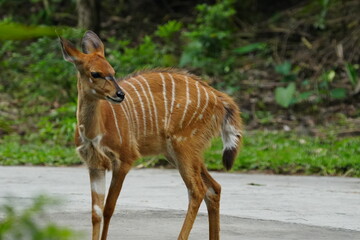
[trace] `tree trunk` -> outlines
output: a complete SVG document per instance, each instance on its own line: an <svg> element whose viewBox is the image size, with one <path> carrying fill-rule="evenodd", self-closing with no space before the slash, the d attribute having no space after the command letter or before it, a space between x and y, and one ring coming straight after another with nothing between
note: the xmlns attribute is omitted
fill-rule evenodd
<svg viewBox="0 0 360 240"><path fill-rule="evenodd" d="M100 1L98 0L77 0L78 21L78 27L88 30L88 29L93 31L99 34L100 28Z"/></svg>

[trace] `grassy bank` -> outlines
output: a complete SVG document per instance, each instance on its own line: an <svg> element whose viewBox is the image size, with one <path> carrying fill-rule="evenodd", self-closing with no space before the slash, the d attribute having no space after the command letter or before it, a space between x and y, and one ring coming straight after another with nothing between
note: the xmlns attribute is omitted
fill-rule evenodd
<svg viewBox="0 0 360 240"><path fill-rule="evenodd" d="M326 138L317 138L305 136L298 136L294 134L286 132L269 132L258 131L248 133L245 139L243 150L237 159L234 166L234 170L239 171L262 171L280 174L301 174L336 175L355 176L360 177L360 137L344 138L339 139L330 137ZM213 143L211 148L205 154L209 169L218 169L221 165L220 161L221 157L221 143L220 139L216 139Z"/></svg>
<svg viewBox="0 0 360 240"><path fill-rule="evenodd" d="M345 176L360 177L360 137L355 137L339 138L328 136L325 138L318 138L306 136L299 136L290 132L266 131L254 131L246 133L244 140L244 146L233 167L233 171L251 172L255 171L280 174L329 175L338 175ZM27 164L38 165L72 165L80 163L73 147L65 147L57 145L37 142L29 143L22 143L18 136L8 136L0 140L0 165L23 165ZM221 139L215 139L210 147L205 153L206 164L210 170L222 170L221 156L222 154L222 146ZM161 157L155 158L147 158L137 161L136 165L149 166L147 167L157 166L163 162Z"/></svg>
<svg viewBox="0 0 360 240"><path fill-rule="evenodd" d="M75 147L65 147L65 146L39 142L23 142L18 135L10 135L0 139L0 165L49 165L54 166L82 164L75 152Z"/></svg>

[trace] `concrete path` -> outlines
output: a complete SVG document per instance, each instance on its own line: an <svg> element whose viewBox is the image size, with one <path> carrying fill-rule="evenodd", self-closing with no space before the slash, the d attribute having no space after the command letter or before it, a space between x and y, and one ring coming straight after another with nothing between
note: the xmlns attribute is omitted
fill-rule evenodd
<svg viewBox="0 0 360 240"><path fill-rule="evenodd" d="M213 177L222 185L221 220L221 235L222 239L347 239L360 239L360 178L281 176L250 174L217 173L213 172ZM122 193L118 202L116 212L112 219L110 228L109 239L175 239L180 230L187 206L187 191L177 171L173 170L146 169L139 170L134 169L129 174L125 181ZM0 167L0 203L5 201L11 196L16 197L12 201L22 205L28 202L37 194L45 194L63 200L64 204L57 208L52 210L51 217L53 221L84 232L84 239L89 239L89 234L91 230L90 211L90 190L87 170L82 167L75 168L25 167ZM206 209L203 203L189 239L208 239L208 230Z"/></svg>

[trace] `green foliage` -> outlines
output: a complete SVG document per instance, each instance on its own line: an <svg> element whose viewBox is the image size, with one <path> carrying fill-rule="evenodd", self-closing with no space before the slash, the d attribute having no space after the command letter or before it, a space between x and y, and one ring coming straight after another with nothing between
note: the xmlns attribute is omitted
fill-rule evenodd
<svg viewBox="0 0 360 240"><path fill-rule="evenodd" d="M28 24L35 25L58 25L61 19L68 19L72 17L74 9L75 9L76 1L66 1L66 2L59 0L38 0L22 1L4 0L0 0L0 16L11 20L11 21Z"/></svg>
<svg viewBox="0 0 360 240"><path fill-rule="evenodd" d="M130 47L130 41L124 40L118 41L113 38L109 39L108 59L118 73L125 75L130 73L138 69L143 68L152 68L160 66L172 66L173 60L167 55L162 55L158 45L154 42L151 36L145 36L142 41L139 45L134 47Z"/></svg>
<svg viewBox="0 0 360 240"><path fill-rule="evenodd" d="M0 129L6 133L11 133L12 131L11 124L12 126L12 121L11 121L7 119L5 118L7 117L1 116L0 117Z"/></svg>
<svg viewBox="0 0 360 240"><path fill-rule="evenodd" d="M358 77L357 70L359 69L359 65L357 64L354 65L350 63L346 63L345 66L346 73L349 80L353 86L357 86L358 82Z"/></svg>
<svg viewBox="0 0 360 240"><path fill-rule="evenodd" d="M21 24L15 23L0 22L0 41L3 40L21 40L40 37L46 36L50 37L51 36L56 36L56 31L54 27L44 26L26 26ZM59 31L61 30L60 28Z"/></svg>
<svg viewBox="0 0 360 240"><path fill-rule="evenodd" d="M49 144L72 145L74 144L68 144L73 142L76 123L76 107L75 103L70 103L64 105L59 108L53 110L47 115L41 118L37 125L39 132L34 135L30 135L29 139L30 138L34 138L41 141L46 142Z"/></svg>
<svg viewBox="0 0 360 240"><path fill-rule="evenodd" d="M327 84L333 81L336 75L335 71L333 70L329 70L331 71L327 71L322 74L322 79L324 84Z"/></svg>
<svg viewBox="0 0 360 240"><path fill-rule="evenodd" d="M163 25L159 25L156 31L155 30L155 35L159 37L158 50L160 54L162 57L162 62L165 66L170 67L177 66L179 61L178 59L179 51L179 47L181 43L179 39L180 33L181 35L180 31L184 25L180 22L175 20L172 20Z"/></svg>
<svg viewBox="0 0 360 240"><path fill-rule="evenodd" d="M25 103L30 103L36 99L51 99L54 101L68 101L69 98L74 100L76 95L75 91L76 83L74 70L62 58L61 52L57 40L45 37L37 40L25 47L21 47L21 43L12 41L6 41L0 48L0 66L4 69L0 81L5 91L11 94Z"/></svg>
<svg viewBox="0 0 360 240"><path fill-rule="evenodd" d="M66 102L74 103L76 98L76 79L75 72L71 65L63 60L57 39L47 37L43 37L29 43L24 47L23 42L7 40L0 46L0 68L2 69L0 81L0 88L7 98L12 100L12 106L20 107L18 119L10 119L5 115L0 120L0 126L2 130L9 133L13 128L11 125L25 126L23 131L31 129L32 133L26 133L27 136L31 136L32 140L40 138L43 142L51 139L52 143L63 144L69 144L69 140L72 135L75 111L73 106L72 111L72 120L65 117L60 124L59 120L51 117L40 120L44 115L47 116L52 108L57 107ZM62 35L66 36L71 35L79 35L79 31L63 31ZM34 128L37 124L42 130L34 133ZM63 139L54 141L55 134L57 139Z"/></svg>
<svg viewBox="0 0 360 240"><path fill-rule="evenodd" d="M275 70L276 72L285 76L289 75L291 72L291 63L288 61L286 61L283 63L275 66Z"/></svg>
<svg viewBox="0 0 360 240"><path fill-rule="evenodd" d="M274 117L272 113L268 111L261 111L259 110L255 112L255 114L259 122L264 125L271 123L273 121ZM242 116L244 120L245 118L246 120L246 117Z"/></svg>
<svg viewBox="0 0 360 240"><path fill-rule="evenodd" d="M334 82L337 75L335 71L333 70L327 70L329 71L324 71L319 80L317 87L318 92L317 93L319 98L326 98L339 99L343 99L347 97L348 96L347 91L345 88L332 88L331 85Z"/></svg>
<svg viewBox="0 0 360 240"><path fill-rule="evenodd" d="M233 28L231 18L235 13L235 10L233 6L234 0L225 0L212 5L201 4L197 6L198 14L196 19L196 23L189 26L189 31L183 34L186 41L183 52L180 59L180 67L189 66L204 69L209 75L216 76L229 72L234 62L234 57L230 57L225 53L230 50L233 39Z"/></svg>
<svg viewBox="0 0 360 240"><path fill-rule="evenodd" d="M275 71L280 74L282 75L282 77L281 81L284 82L291 82L286 86L288 87L277 87L275 90L275 99L277 103L281 106L285 108L288 108L291 104L295 102L295 98L296 86L295 81L297 77L291 70L292 66L290 62L286 61L276 66L275 67Z"/></svg>
<svg viewBox="0 0 360 240"><path fill-rule="evenodd" d="M334 99L342 99L346 98L347 94L347 93L346 89L342 88L337 88L330 90L330 97Z"/></svg>
<svg viewBox="0 0 360 240"><path fill-rule="evenodd" d="M283 107L287 108L293 101L296 89L296 87L295 83L292 82L291 84L290 82L286 88L281 87L277 87L275 90L275 99L277 103Z"/></svg>
<svg viewBox="0 0 360 240"><path fill-rule="evenodd" d="M213 83L216 87L237 96L243 79L247 79L247 71L258 70L265 73L270 67L277 73L284 87L275 88L274 94L276 103L281 107L289 108L294 104L310 100L317 108L317 103L331 99L343 99L350 96L350 87L359 90L358 66L345 58L340 67L333 66L324 67L322 75L311 78L307 73L309 66L289 57L291 51L297 43L291 32L303 35L303 30L307 39L302 42L310 49L316 45L318 32L323 32L331 24L325 20L330 17L332 3L339 1L319 0L311 1L311 19L302 22L300 31L292 28L287 38L287 47L284 53L279 56L291 59L274 66L274 42L266 35L276 35L278 39L287 26L279 26L277 22L283 18L280 13L276 12L271 23L271 34L261 33L261 37L251 36L260 33L242 27L244 19L235 19L237 26L234 25L235 8L235 0L217 1L215 5L203 4L197 6L197 14L195 22L186 25L179 21L172 20L163 25L158 26L154 33L147 33L140 41L127 39L119 41L116 37L104 39L108 59L120 75L125 75L139 68L146 68L179 66L194 70L204 76L216 77ZM43 37L38 39L22 41L3 40L0 45L0 66L2 70L0 80L0 92L15 101L11 106L19 107L19 119L11 119L4 115L0 116L0 133L11 134L0 139L0 164L78 164L79 160L74 153L72 145L75 122L76 79L74 67L63 60L57 39L49 37ZM7 27L15 21L26 18L16 14L14 1L0 1L0 8L5 9L12 6L0 25L0 31L7 31L0 37L14 39L35 37L41 34L54 36L53 27L30 28L20 25L12 25L13 32L1 29L1 25ZM37 13L32 13L28 20L31 24L51 23L51 19L57 14L56 9L64 2L57 0L51 2L50 6L45 6L48 1L33 0L30 4L36 4ZM270 124L274 119L273 108L255 110L255 114L261 124ZM58 33L67 39L80 39L83 33L80 29L73 31L66 29ZM257 97L257 91L245 94ZM25 137L16 136L15 132L24 133ZM249 153L255 159L261 154ZM251 163L261 167L254 169L264 169L260 163ZM14 125L25 126L18 131ZM313 32L305 32L309 25ZM258 136L273 138L272 134L266 135ZM221 147L212 151L221 153ZM357 26L356 22L345 27ZM272 169L276 169L271 163L263 162L270 165ZM273 78L270 73L264 77ZM345 75L349 81L342 81ZM256 151L255 142L253 147L252 151ZM240 31L235 27L242 25ZM253 166L244 164L244 168ZM73 1L69 6L75 6ZM104 28L104 33L110 33Z"/></svg>
<svg viewBox="0 0 360 240"><path fill-rule="evenodd" d="M155 32L155 35L167 40L171 40L175 33L180 31L183 26L184 25L180 22L175 20L170 20L172 21L168 21L166 24L158 26L158 28Z"/></svg>
<svg viewBox="0 0 360 240"><path fill-rule="evenodd" d="M33 204L22 210L17 209L11 202L5 204L0 207L2 218L0 222L0 239L9 240L15 239L18 240L58 240L77 239L76 234L71 230L67 228L61 227L49 222L44 216L45 211L47 207L52 206L57 202L44 196L39 196L33 200Z"/></svg>
<svg viewBox="0 0 360 240"><path fill-rule="evenodd" d="M161 67L172 67L178 65L178 59L174 52L179 48L175 37L181 33L179 33L183 26L181 22L174 20L170 20L166 24L158 26L156 31L152 34L145 35L138 44L133 44L133 40L126 39L118 40L114 37L107 39L106 47L107 58L119 75L126 75L139 69Z"/></svg>
<svg viewBox="0 0 360 240"><path fill-rule="evenodd" d="M31 42L24 47L22 42L8 40L3 42L0 46L0 68L2 69L0 81L1 91L5 93L6 99L12 99L12 104L4 107L5 112L10 108L14 106L19 107L18 115L17 119L10 118L6 115L0 117L0 127L2 132L9 133L13 132L16 128L20 128L27 139L11 136L6 136L0 140L1 144L0 164L26 164L30 163L35 164L57 164L78 163L79 161L76 157L73 152L68 149L64 150L58 146L52 144L70 145L73 139L75 116L75 111L74 102L76 98L76 79L74 70L69 64L63 60L57 39L47 37L43 37ZM73 102L68 109L68 113L61 112L70 105L63 106L59 109L50 111L55 106L59 106L65 102ZM64 35L76 33L72 32L63 32ZM20 127L14 127L15 124Z"/></svg>
<svg viewBox="0 0 360 240"><path fill-rule="evenodd" d="M300 103L311 98L315 99L317 102L328 99L343 99L348 97L348 93L347 89L339 87L332 87L332 83L335 81L337 74L335 70L331 69L323 72L317 81L313 84L313 89L309 89L309 80L307 79L302 80L301 84L298 84L299 80L300 80L297 74L297 69L293 67L289 61L286 61L280 64L279 64L274 67L275 72L281 75L281 81L288 83L286 87L277 87L275 90L275 99L276 103L285 108L287 108L296 103ZM356 87L358 82L357 77L357 65L345 64L345 69L349 80L354 87Z"/></svg>
<svg viewBox="0 0 360 240"><path fill-rule="evenodd" d="M330 0L317 0L317 3L320 5L321 9L320 13L318 15L314 24L315 27L324 30L326 26L326 17L329 7L329 6L331 2Z"/></svg>
<svg viewBox="0 0 360 240"><path fill-rule="evenodd" d="M73 143L76 120L76 107L75 103L69 103L52 110L43 116L35 118L37 121L36 127L40 130L27 133L22 137L14 133L0 138L0 165L22 165L26 164L43 165L67 165L80 164L81 162L75 152Z"/></svg>
<svg viewBox="0 0 360 240"><path fill-rule="evenodd" d="M275 66L275 71L278 73L282 75L282 77L281 81L286 82L288 82L296 80L296 74L292 72L292 64L288 61L284 61L284 62Z"/></svg>
<svg viewBox="0 0 360 240"><path fill-rule="evenodd" d="M263 51L267 49L268 45L266 43L260 42L256 42L258 43L253 43L245 45L241 47L234 49L234 52L239 54L242 55L250 53L257 51Z"/></svg>
<svg viewBox="0 0 360 240"><path fill-rule="evenodd" d="M179 32L182 27L182 23L174 20L172 20L163 25L158 26L157 30L153 34L165 42L162 45L154 41L154 36L146 35L137 46L131 46L131 40L117 40L113 37L108 39L107 49L108 59L118 73L122 75L126 75L136 70L145 68L166 67L176 66L178 61L174 54L176 50L176 45L173 40L176 33Z"/></svg>

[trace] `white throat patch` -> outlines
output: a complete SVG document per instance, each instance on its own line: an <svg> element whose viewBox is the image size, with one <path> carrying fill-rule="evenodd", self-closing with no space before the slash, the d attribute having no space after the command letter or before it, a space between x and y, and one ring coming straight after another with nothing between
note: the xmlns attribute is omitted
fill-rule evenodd
<svg viewBox="0 0 360 240"><path fill-rule="evenodd" d="M80 125L78 128L81 141L81 145L77 147L77 151L82 160L87 164L89 168L102 169L106 169L111 170L113 161L119 160L119 155L107 146L101 145L101 141L104 135L100 134L95 137L91 139L87 137L86 138L84 126Z"/></svg>

